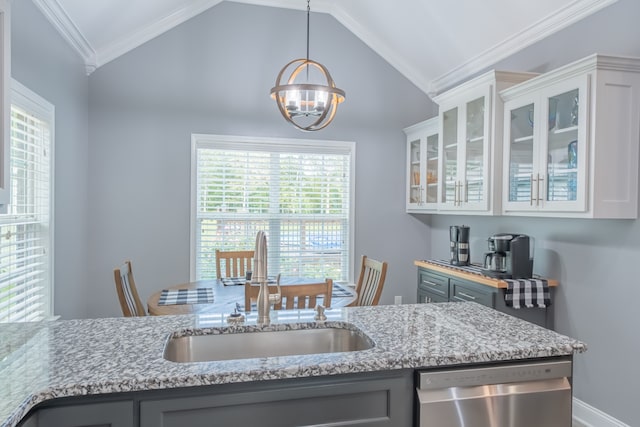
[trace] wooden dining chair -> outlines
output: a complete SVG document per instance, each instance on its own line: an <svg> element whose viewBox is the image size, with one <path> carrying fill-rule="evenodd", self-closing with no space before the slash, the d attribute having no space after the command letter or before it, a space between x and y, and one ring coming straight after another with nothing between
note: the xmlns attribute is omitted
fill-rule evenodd
<svg viewBox="0 0 640 427"><path fill-rule="evenodd" d="M251 284L251 281L245 281L245 310L250 311L252 301L257 301L260 286L256 284ZM278 274L275 279L275 283L269 285L269 292L274 294L278 292L277 285L280 285L281 274Z"/></svg>
<svg viewBox="0 0 640 427"><path fill-rule="evenodd" d="M117 293L124 317L146 316L146 311L139 297L135 284L130 261L126 261L120 268L116 268L114 271L115 282Z"/></svg>
<svg viewBox="0 0 640 427"><path fill-rule="evenodd" d="M280 303L274 304L274 309L278 310L283 309L292 309L315 308L317 304L319 295L323 297L322 305L328 308L331 306L331 300L333 284L333 279L327 279L323 282L307 284L287 285L280 286L281 298ZM251 311L251 300L257 300L260 286L245 283L245 311ZM270 293L276 293L278 288L274 285L269 287Z"/></svg>
<svg viewBox="0 0 640 427"><path fill-rule="evenodd" d="M251 271L254 254L254 250L244 251L224 251L216 250L215 254L216 262L216 270L217 278L220 279L224 277L244 277L247 271ZM224 275L222 267L224 263Z"/></svg>
<svg viewBox="0 0 640 427"><path fill-rule="evenodd" d="M387 262L382 262L369 258L366 256L362 256L360 275L356 287L357 297L355 301L348 306L370 306L377 305L381 296L386 276L387 266Z"/></svg>

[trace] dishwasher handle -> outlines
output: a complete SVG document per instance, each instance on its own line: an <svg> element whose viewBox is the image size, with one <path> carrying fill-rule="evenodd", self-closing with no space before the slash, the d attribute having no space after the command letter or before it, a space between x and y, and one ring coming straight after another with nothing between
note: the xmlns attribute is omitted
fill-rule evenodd
<svg viewBox="0 0 640 427"><path fill-rule="evenodd" d="M418 397L420 405L430 404L439 402L455 400L462 400L469 401L474 399L501 398L513 395L531 395L539 393L567 392L571 393L571 385L566 377L565 378L552 379L504 384L496 384L479 386L463 387L455 387L455 391L451 388L435 390L417 390Z"/></svg>
<svg viewBox="0 0 640 427"><path fill-rule="evenodd" d="M418 389L437 389L453 387L475 386L493 384L502 384L558 378L570 378L572 374L572 362L568 360L550 362L537 362L497 365L485 367L458 369L436 370L424 370L419 373Z"/></svg>

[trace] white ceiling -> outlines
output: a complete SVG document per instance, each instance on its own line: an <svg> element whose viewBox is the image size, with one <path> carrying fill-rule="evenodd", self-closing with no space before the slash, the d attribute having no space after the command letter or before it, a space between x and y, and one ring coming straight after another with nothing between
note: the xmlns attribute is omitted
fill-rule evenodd
<svg viewBox="0 0 640 427"><path fill-rule="evenodd" d="M347 0L311 0L311 11L330 14L386 60L424 92L434 94L486 68L531 44L619 0ZM301 0L33 0L39 8L84 59L88 73L164 32L223 1L230 1L267 6L306 10L306 1Z"/></svg>

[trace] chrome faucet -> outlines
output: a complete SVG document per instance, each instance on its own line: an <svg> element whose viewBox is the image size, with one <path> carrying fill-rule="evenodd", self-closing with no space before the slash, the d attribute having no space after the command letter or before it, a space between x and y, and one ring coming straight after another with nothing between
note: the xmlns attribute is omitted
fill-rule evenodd
<svg viewBox="0 0 640 427"><path fill-rule="evenodd" d="M264 281L260 283L260 288L258 296L257 303L258 317L257 322L263 324L270 324L270 310L271 304L278 304L281 300L281 291L279 283L277 283L278 292L274 294L270 294L269 288L268 281Z"/></svg>
<svg viewBox="0 0 640 427"><path fill-rule="evenodd" d="M316 309L316 314L314 317L315 320L319 322L323 322L327 320L327 318L325 314L325 307L322 305L317 305L315 309Z"/></svg>
<svg viewBox="0 0 640 427"><path fill-rule="evenodd" d="M276 294L269 295L267 260L267 243L264 231L258 231L256 238L256 242L254 254L255 266L256 271L252 272L256 282L260 284L260 288L257 301L258 315L257 323L270 324L270 319L269 313L271 303L278 303L281 299L281 291L278 278L276 283L278 290Z"/></svg>

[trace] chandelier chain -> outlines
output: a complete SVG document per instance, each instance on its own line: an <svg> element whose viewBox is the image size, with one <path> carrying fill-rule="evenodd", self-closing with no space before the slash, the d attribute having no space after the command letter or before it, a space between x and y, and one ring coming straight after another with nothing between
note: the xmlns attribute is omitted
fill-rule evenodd
<svg viewBox="0 0 640 427"><path fill-rule="evenodd" d="M309 57L310 33L310 0L307 0L307 30L306 51L306 57L307 61L309 61ZM306 70L307 80L309 79L309 72L308 65Z"/></svg>

